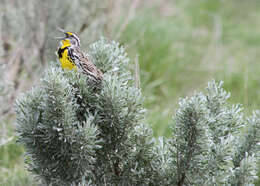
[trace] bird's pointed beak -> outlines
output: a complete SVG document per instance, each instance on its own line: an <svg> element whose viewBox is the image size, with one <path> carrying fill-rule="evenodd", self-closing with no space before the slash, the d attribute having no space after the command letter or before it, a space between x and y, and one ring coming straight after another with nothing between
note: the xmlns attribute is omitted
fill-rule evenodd
<svg viewBox="0 0 260 186"><path fill-rule="evenodd" d="M58 29L59 31L64 33L65 35L66 33L67 32L63 29L59 27L57 27L57 31Z"/></svg>
<svg viewBox="0 0 260 186"><path fill-rule="evenodd" d="M67 35L65 30L59 27L57 27L57 30L65 34L65 38L64 36L60 37L55 37L55 39L59 40L63 40L67 38Z"/></svg>
<svg viewBox="0 0 260 186"><path fill-rule="evenodd" d="M53 39L62 40L66 39L66 37L56 37Z"/></svg>

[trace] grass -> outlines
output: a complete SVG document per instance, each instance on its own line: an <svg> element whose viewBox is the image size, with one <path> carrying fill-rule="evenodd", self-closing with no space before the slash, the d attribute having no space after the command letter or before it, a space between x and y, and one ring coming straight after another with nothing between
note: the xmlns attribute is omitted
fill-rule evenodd
<svg viewBox="0 0 260 186"><path fill-rule="evenodd" d="M34 180L33 179L33 178L27 170L26 172L24 161L24 148L20 145L16 143L16 139L15 137L10 141L4 145L0 146L0 185L7 186L32 186L36 185ZM13 128L12 125L8 125L8 136L13 136L14 134ZM4 121L9 123L13 122L13 118L12 116L10 121Z"/></svg>
<svg viewBox="0 0 260 186"><path fill-rule="evenodd" d="M258 75L260 71L260 64L258 64L260 44L260 25L254 22L260 18L260 2L256 0L244 1L241 0L221 1L199 0L197 1L188 0L184 1L175 1L172 5L176 10L171 16L162 16L160 12L161 7L157 7L144 11L142 10L128 26L121 39L125 45L135 40L135 44L128 47L128 51L132 59L138 52L141 71L141 80L143 93L146 97L145 105L148 111L147 116L148 123L152 125L155 136L169 136L172 116L177 106L178 99L192 94L195 90L199 91L206 86L206 83L212 79L221 80L225 81L224 88L231 92L230 103L241 103L245 106L245 111L248 115L253 109L259 109L260 101L260 91L259 87L260 81ZM260 180L255 184L260 186Z"/></svg>
<svg viewBox="0 0 260 186"><path fill-rule="evenodd" d="M258 76L260 69L260 64L258 60L260 56L260 25L256 23L260 18L260 2L257 0L231 0L227 1L215 0L199 0L195 1L191 0L176 0L168 4L172 11L165 15L166 8L160 5L149 8L145 7L140 8L136 15L121 35L120 42L127 46L127 50L133 60L138 53L141 72L141 84L147 110L147 122L153 126L155 136L170 136L170 126L174 112L178 105L178 99L192 94L195 90L199 91L203 90L209 80L214 79L224 81L224 87L231 92L230 103L241 103L245 106L246 113L250 113L253 109L259 109L260 101L260 80ZM23 160L24 149L15 143L14 139L6 145L0 147L0 185L10 186L19 185L35 185L31 175L25 170ZM12 126L10 129L10 136L14 134Z"/></svg>
<svg viewBox="0 0 260 186"><path fill-rule="evenodd" d="M260 16L260 4L257 0L243 1L232 0L230 1L219 1L199 0L197 1L187 0L185 1L175 1L171 5L174 10L171 15L164 16L161 5L150 9L140 11L128 26L121 38L122 42L129 45L127 48L132 60L138 52L141 71L141 80L143 92L146 98L145 105L148 111L147 115L148 121L153 127L156 136L169 135L169 126L173 113L177 106L178 99L192 94L195 90L199 91L206 87L207 82L213 79L225 81L224 87L231 93L230 103L242 103L249 114L253 109L259 109L260 100L259 87L260 80L258 76L260 70L260 66L258 62L259 55L260 37L259 33L260 25L255 24L255 20L259 20Z"/></svg>
<svg viewBox="0 0 260 186"><path fill-rule="evenodd" d="M31 186L36 185L33 180L32 176L25 170L25 166L23 162L23 155L24 151L23 148L15 143L15 140L12 141L6 145L1 147L0 150L0 185L7 186L21 186L26 185Z"/></svg>

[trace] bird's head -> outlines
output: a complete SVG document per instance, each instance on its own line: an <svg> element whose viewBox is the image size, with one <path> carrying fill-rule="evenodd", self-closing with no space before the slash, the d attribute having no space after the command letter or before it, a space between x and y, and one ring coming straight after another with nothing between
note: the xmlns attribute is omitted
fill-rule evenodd
<svg viewBox="0 0 260 186"><path fill-rule="evenodd" d="M79 37L75 34L71 32L67 32L62 29L59 28L59 30L65 34L65 36L63 37L59 37L57 38L61 40L61 46L66 47L72 46L73 48L73 46L78 47L80 46L80 41Z"/></svg>

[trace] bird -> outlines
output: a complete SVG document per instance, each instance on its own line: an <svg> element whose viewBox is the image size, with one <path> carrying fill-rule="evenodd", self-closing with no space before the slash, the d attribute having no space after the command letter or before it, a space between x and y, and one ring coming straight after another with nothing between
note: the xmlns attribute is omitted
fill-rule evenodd
<svg viewBox="0 0 260 186"><path fill-rule="evenodd" d="M59 28L59 30L65 34L65 37L59 37L60 43L57 51L57 55L61 64L62 69L74 70L73 69L77 70L83 74L86 75L96 82L101 82L103 78L103 74L100 69L98 69L82 51L80 48L80 40L78 36L74 33L65 31L64 30Z"/></svg>

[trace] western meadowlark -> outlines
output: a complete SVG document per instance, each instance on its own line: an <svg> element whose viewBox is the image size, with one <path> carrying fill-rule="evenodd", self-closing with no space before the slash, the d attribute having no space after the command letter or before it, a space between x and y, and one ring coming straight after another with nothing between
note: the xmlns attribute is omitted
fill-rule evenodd
<svg viewBox="0 0 260 186"><path fill-rule="evenodd" d="M65 37L58 38L62 41L60 41L60 45L57 52L57 55L60 61L61 65L63 69L70 69L68 70L76 69L86 75L92 78L95 82L99 82L103 79L103 75L101 71L96 67L80 49L80 41L79 37L75 34L70 32L65 32L64 30L60 29L58 30L62 31L65 35Z"/></svg>

